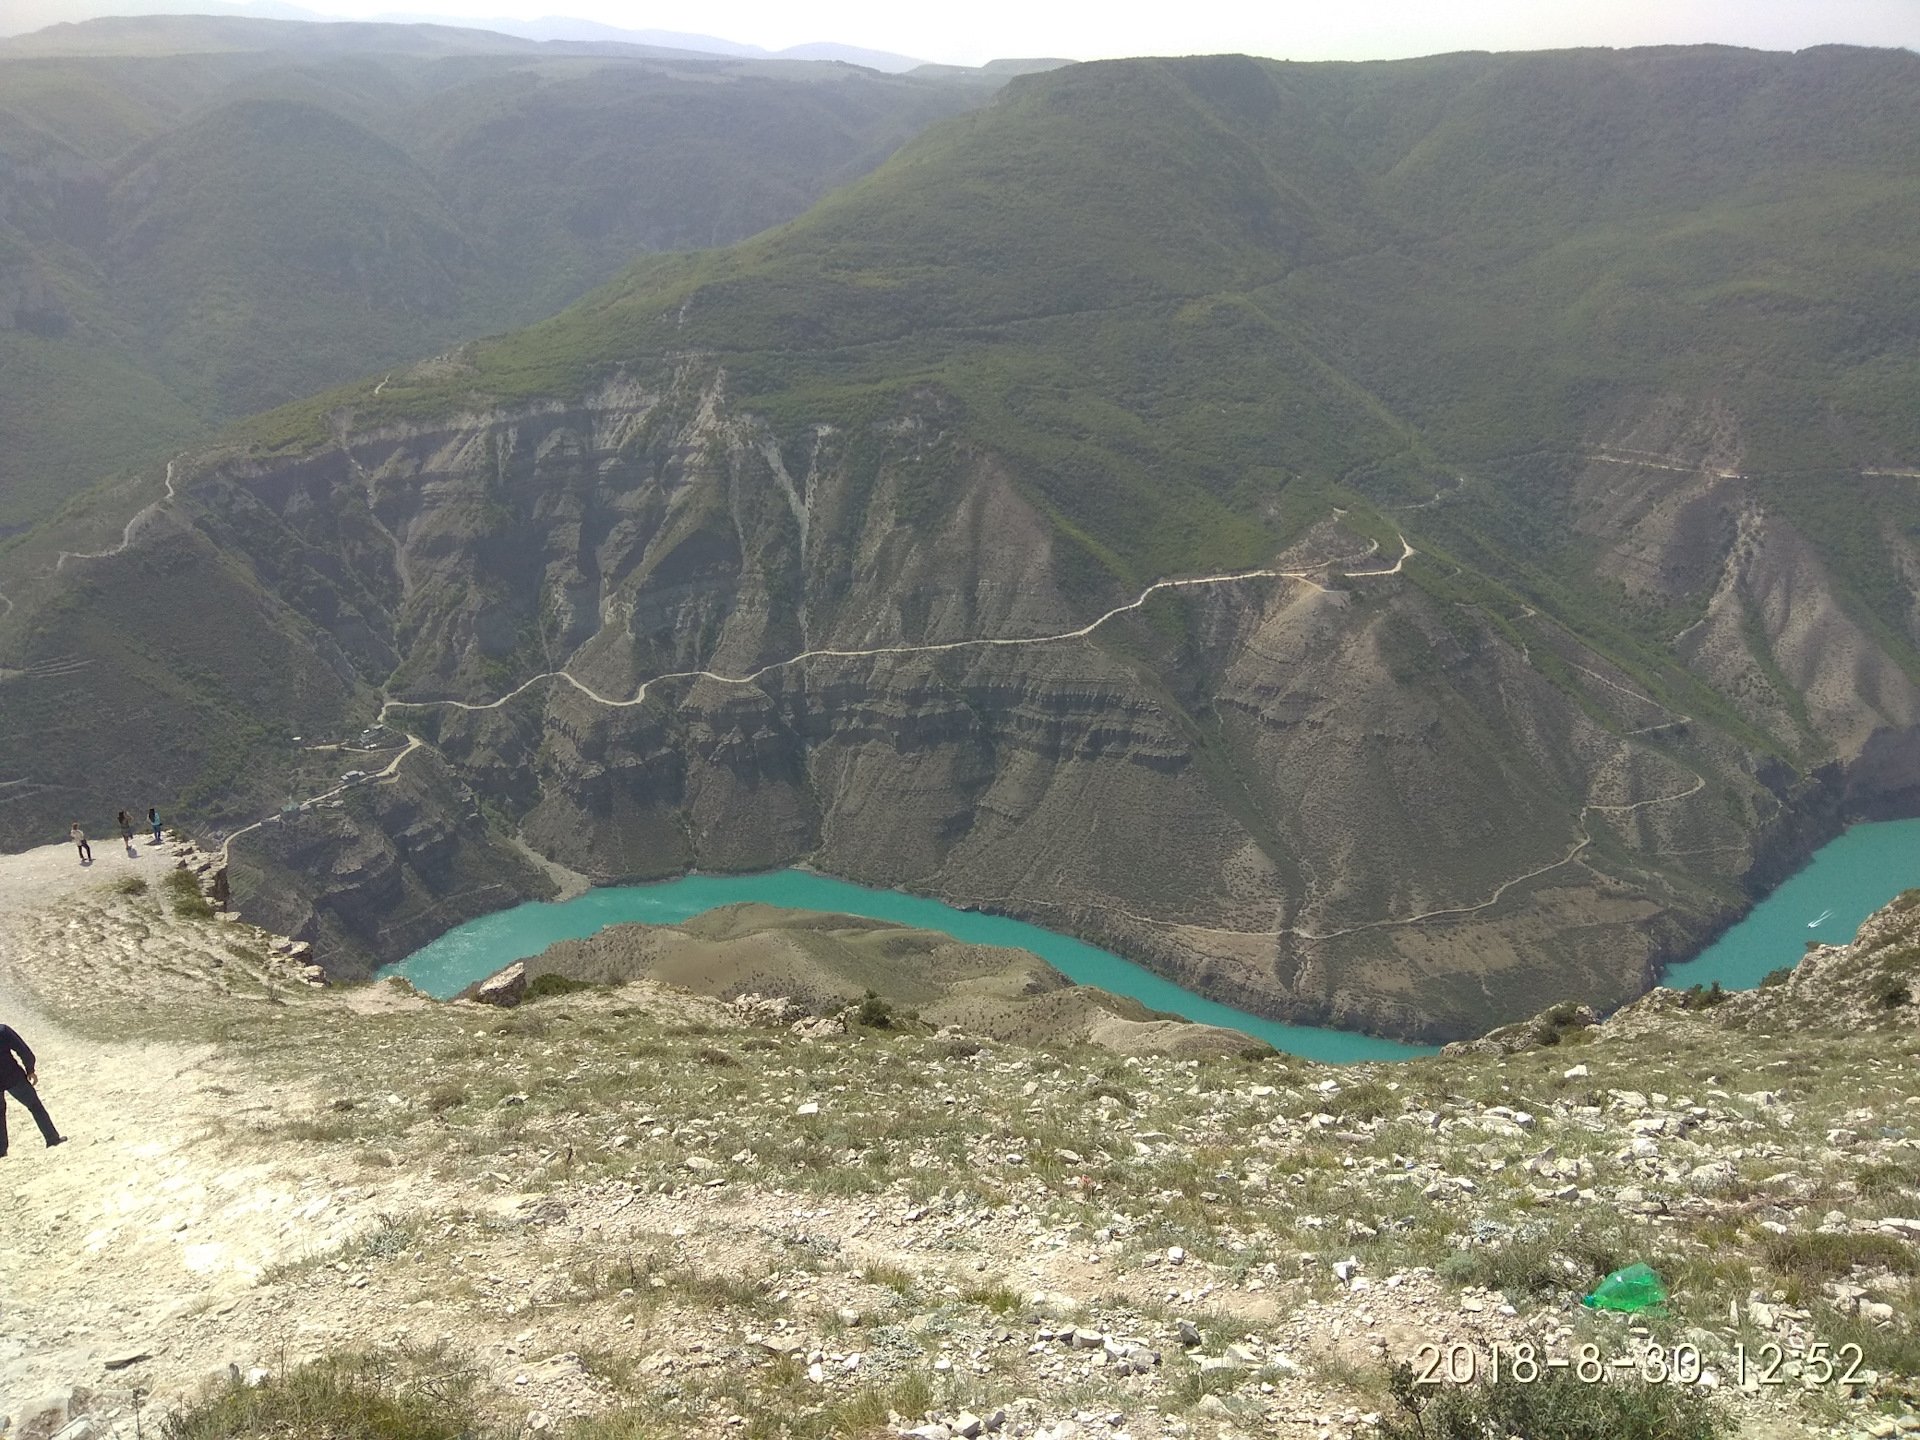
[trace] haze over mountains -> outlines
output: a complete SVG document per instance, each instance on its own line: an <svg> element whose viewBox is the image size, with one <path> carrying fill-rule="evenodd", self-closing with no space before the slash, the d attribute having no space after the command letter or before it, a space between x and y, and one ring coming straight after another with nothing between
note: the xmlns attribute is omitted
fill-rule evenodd
<svg viewBox="0 0 1920 1440"><path fill-rule="evenodd" d="M1300 66L1235 57L1096 63L1015 79L987 106L925 81L848 77L878 132L945 105L950 115L789 223L726 248L650 256L555 318L323 393L184 456L117 554L89 561L163 485L158 466L0 552L0 779L9 841L55 832L74 809L158 786L216 831L324 787L343 760L302 747L351 735L378 715L421 740L383 783L235 844L241 908L351 972L548 882L527 848L605 881L793 862L1022 914L1121 948L1208 992L1272 1014L1449 1038L1574 995L1607 1005L1630 996L1847 815L1910 811L1920 773L1920 515L1919 58L1835 47L1792 56L1706 47ZM592 165L553 170L534 217L506 226L481 143L400 252L445 259L523 232L543 254ZM393 138L380 164L426 164ZM1132 603L1163 576L1200 582ZM432 294L430 267L392 293Z"/></svg>
<svg viewBox="0 0 1920 1440"><path fill-rule="evenodd" d="M0 43L0 422L0 528L27 523L102 474L161 453L219 422L395 362L420 359L444 343L548 315L646 250L724 244L796 215L829 189L865 171L926 124L980 102L999 80L964 72L930 81L793 62L720 59L629 47L538 43L458 29L167 17L93 22Z"/></svg>
<svg viewBox="0 0 1920 1440"><path fill-rule="evenodd" d="M426 24L485 31L539 41L580 41L642 45L739 58L816 60L856 64L888 73L903 73L924 63L909 56L825 40L773 50L720 37L660 28L628 28L580 18L551 16L528 20L510 18L392 12L365 17L369 23ZM340 18L278 0L188 0L98 4L91 0L15 0L0 18L0 38L101 18L170 15L333 23Z"/></svg>

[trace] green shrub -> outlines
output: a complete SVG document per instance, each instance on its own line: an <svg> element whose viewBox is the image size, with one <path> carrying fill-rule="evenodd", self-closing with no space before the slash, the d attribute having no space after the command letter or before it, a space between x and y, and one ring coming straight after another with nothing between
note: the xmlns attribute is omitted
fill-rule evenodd
<svg viewBox="0 0 1920 1440"><path fill-rule="evenodd" d="M1590 1384L1570 1370L1541 1370L1535 1380L1523 1383L1504 1371L1496 1381L1432 1387L1416 1386L1413 1367L1404 1363L1391 1371L1388 1382L1395 1412L1382 1418L1379 1434L1386 1440L1506 1440L1509 1436L1535 1440L1712 1440L1729 1432L1726 1419L1703 1395L1680 1385L1614 1378Z"/></svg>
<svg viewBox="0 0 1920 1440"><path fill-rule="evenodd" d="M147 893L149 886L145 878L138 875L127 875L118 880L114 887L118 894L129 896L137 896Z"/></svg>
<svg viewBox="0 0 1920 1440"><path fill-rule="evenodd" d="M1607 1236L1576 1234L1562 1237L1522 1236L1496 1244L1466 1248L1447 1256L1437 1269L1442 1279L1461 1285L1475 1285L1502 1292L1511 1299L1579 1296L1627 1260L1623 1252Z"/></svg>
<svg viewBox="0 0 1920 1440"><path fill-rule="evenodd" d="M253 1387L231 1380L166 1421L160 1432L168 1440L240 1440L244 1437L281 1436L325 1437L329 1440L466 1440L479 1430L471 1396L472 1380L437 1359L423 1367L428 1373L403 1376L394 1360L357 1356L322 1360L270 1378Z"/></svg>
<svg viewBox="0 0 1920 1440"><path fill-rule="evenodd" d="M1339 1119L1353 1122L1376 1120L1399 1111L1400 1107L1397 1096L1379 1081L1365 1081L1345 1087L1325 1102L1325 1109Z"/></svg>
<svg viewBox="0 0 1920 1440"><path fill-rule="evenodd" d="M171 897L171 907L175 915L184 919L212 919L215 913L213 906L201 892L197 877L190 871L177 868L168 872L164 884Z"/></svg>
<svg viewBox="0 0 1920 1440"><path fill-rule="evenodd" d="M535 977L528 982L523 993L523 1003L595 989L595 985L590 982L575 979L556 972L548 972Z"/></svg>
<svg viewBox="0 0 1920 1440"><path fill-rule="evenodd" d="M1711 1008L1723 1003L1728 997L1720 982L1716 980L1708 987L1704 988L1697 984L1682 993L1682 1008L1690 1011Z"/></svg>
<svg viewBox="0 0 1920 1440"><path fill-rule="evenodd" d="M1762 978L1759 988L1764 989L1774 988L1786 984L1791 978L1794 966L1782 966L1770 971Z"/></svg>
<svg viewBox="0 0 1920 1440"><path fill-rule="evenodd" d="M1768 1234L1760 1245L1760 1257L1773 1271L1816 1283L1845 1276L1856 1268L1884 1267L1898 1274L1916 1274L1916 1254L1912 1247L1890 1235L1806 1232L1782 1235Z"/></svg>
<svg viewBox="0 0 1920 1440"><path fill-rule="evenodd" d="M1874 982L1870 991L1871 1000L1877 1009L1897 1009L1912 1003L1912 990L1906 982L1894 976L1880 976Z"/></svg>
<svg viewBox="0 0 1920 1440"><path fill-rule="evenodd" d="M894 1028L895 1020L892 1005L870 989L860 1002L854 1018L858 1025L868 1028L886 1030Z"/></svg>

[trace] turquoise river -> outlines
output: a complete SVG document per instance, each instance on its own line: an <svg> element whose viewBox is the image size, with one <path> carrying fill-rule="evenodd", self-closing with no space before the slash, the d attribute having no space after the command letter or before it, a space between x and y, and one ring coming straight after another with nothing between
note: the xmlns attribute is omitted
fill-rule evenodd
<svg viewBox="0 0 1920 1440"><path fill-rule="evenodd" d="M1768 971L1797 962L1810 940L1839 945L1851 940L1862 922L1904 890L1920 885L1920 819L1855 825L1818 851L1810 863L1779 886L1694 960L1668 968L1663 983L1677 988L1718 982L1730 990L1756 987Z"/></svg>
<svg viewBox="0 0 1920 1440"><path fill-rule="evenodd" d="M789 908L850 914L942 931L966 942L1021 948L1037 954L1073 980L1134 998L1151 1008L1241 1030L1295 1055L1335 1063L1404 1058L1432 1050L1341 1030L1286 1025L1207 999L1110 952L1061 934L1009 918L960 910L938 901L890 890L871 889L799 869L741 875L693 875L649 885L600 888L562 904L529 903L476 919L452 930L384 973L402 975L429 994L445 998L516 960L530 958L558 940L584 937L621 922L676 923L720 906L751 901ZM1822 849L1809 866L1793 876L1699 957L1670 970L1665 983L1681 986L1719 981L1728 988L1751 988L1768 971L1796 960L1810 938L1837 944L1850 938L1863 919L1905 888L1920 883L1920 820L1857 825Z"/></svg>

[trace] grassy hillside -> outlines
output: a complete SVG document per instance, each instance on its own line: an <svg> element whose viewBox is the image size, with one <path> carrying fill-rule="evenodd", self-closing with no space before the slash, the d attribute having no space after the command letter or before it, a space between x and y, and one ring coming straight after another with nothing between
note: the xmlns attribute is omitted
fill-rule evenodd
<svg viewBox="0 0 1920 1440"><path fill-rule="evenodd" d="M723 356L738 395L777 424L856 423L930 384L959 407L959 433L1023 460L1025 481L1096 554L1129 573L1244 562L1272 542L1263 518L1292 481L1354 478L1383 502L1432 493L1421 472L1584 444L1621 412L1673 391L1736 411L1748 468L1784 473L1890 463L1920 453L1920 421L1902 399L1920 385L1920 316L1910 235L1920 228L1920 59L1898 53L1687 51L1441 58L1390 65L1297 66L1235 58L1086 65L1016 81L997 104L934 130L794 223L723 254L650 260L557 319L471 350L465 368L353 397L363 417L425 415L471 399L570 394L638 358L699 348ZM277 444L311 444L319 428L309 408L256 432Z"/></svg>
<svg viewBox="0 0 1920 1440"><path fill-rule="evenodd" d="M102 475L170 451L221 422L392 364L419 359L457 339L526 323L559 309L645 251L728 244L798 214L827 190L863 172L928 123L980 102L991 84L893 77L797 62L725 61L629 46L543 44L438 27L340 25L158 17L66 27L0 44L0 422L11 441L0 455L0 527L35 520Z"/></svg>

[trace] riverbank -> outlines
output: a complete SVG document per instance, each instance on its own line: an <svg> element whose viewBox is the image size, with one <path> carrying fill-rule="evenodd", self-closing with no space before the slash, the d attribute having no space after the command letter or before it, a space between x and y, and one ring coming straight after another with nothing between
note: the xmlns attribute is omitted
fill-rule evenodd
<svg viewBox="0 0 1920 1440"><path fill-rule="evenodd" d="M1007 917L957 909L931 898L860 886L808 870L791 869L746 875L692 875L649 885L600 888L564 903L531 902L459 925L384 974L398 975L429 994L447 998L517 960L529 959L557 941L582 939L609 925L627 923L676 924L724 905L760 902L785 909L847 914L940 932L967 943L1033 952L1078 984L1094 986L1201 1024L1236 1029L1283 1052L1332 1063L1409 1058L1432 1049L1347 1031L1286 1025L1199 995L1131 961L1075 938Z"/></svg>

